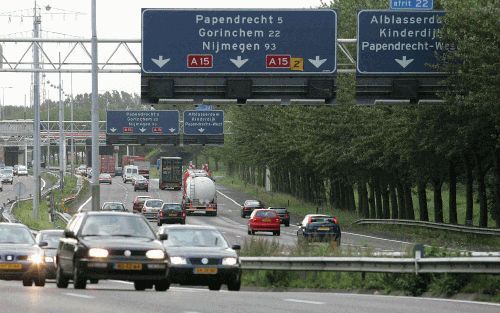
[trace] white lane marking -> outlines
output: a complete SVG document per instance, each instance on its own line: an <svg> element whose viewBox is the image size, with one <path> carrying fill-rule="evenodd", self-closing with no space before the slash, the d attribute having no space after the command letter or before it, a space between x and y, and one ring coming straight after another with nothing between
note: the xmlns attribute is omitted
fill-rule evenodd
<svg viewBox="0 0 500 313"><path fill-rule="evenodd" d="M458 303L471 304L479 305L498 306L500 307L500 303L486 302L475 301L463 300L447 299L441 298L419 297L404 296L384 295L357 294L345 293L332 293L333 295L346 296L351 296L374 297L382 297L402 299L416 300L420 300L433 301Z"/></svg>
<svg viewBox="0 0 500 313"><path fill-rule="evenodd" d="M46 185L46 181L42 178L41 179L42 183L41 190L44 190Z"/></svg>
<svg viewBox="0 0 500 313"><path fill-rule="evenodd" d="M92 197L89 197L78 209L77 211L80 212L83 208L85 206L91 201Z"/></svg>
<svg viewBox="0 0 500 313"><path fill-rule="evenodd" d="M81 298L88 299L93 299L96 297L92 296L84 295L80 294L70 293L63 293L63 294L68 296Z"/></svg>
<svg viewBox="0 0 500 313"><path fill-rule="evenodd" d="M356 236L368 238L373 239L386 241L405 244L411 245L412 243L404 241L395 240L382 238L373 236L366 235L355 233L347 232L343 231L342 234L346 234Z"/></svg>
<svg viewBox="0 0 500 313"><path fill-rule="evenodd" d="M123 184L119 182L118 185L125 190L125 195L123 199L123 201L124 205L128 197L128 193L129 193L128 189L126 188L124 182Z"/></svg>
<svg viewBox="0 0 500 313"><path fill-rule="evenodd" d="M217 192L234 203L239 207L243 207L240 204L233 199L221 192L217 190Z"/></svg>
<svg viewBox="0 0 500 313"><path fill-rule="evenodd" d="M301 303L310 304L321 305L325 304L325 302L313 301L308 300L292 299L282 299L285 301L290 302Z"/></svg>

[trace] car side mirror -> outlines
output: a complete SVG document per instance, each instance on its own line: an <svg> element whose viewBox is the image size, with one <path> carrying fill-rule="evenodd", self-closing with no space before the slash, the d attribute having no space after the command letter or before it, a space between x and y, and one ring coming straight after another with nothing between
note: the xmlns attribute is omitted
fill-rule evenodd
<svg viewBox="0 0 500 313"><path fill-rule="evenodd" d="M76 238L75 234L74 232L69 230L65 230L64 232L64 236L67 238Z"/></svg>
<svg viewBox="0 0 500 313"><path fill-rule="evenodd" d="M166 233L162 234L159 234L158 237L159 240L162 241L168 240L168 234L164 234Z"/></svg>
<svg viewBox="0 0 500 313"><path fill-rule="evenodd" d="M232 245L232 247L230 247L234 250L240 250L241 248L241 246L239 245Z"/></svg>
<svg viewBox="0 0 500 313"><path fill-rule="evenodd" d="M48 246L48 242L43 241L39 243L38 242L38 246L42 248L43 247L47 247Z"/></svg>

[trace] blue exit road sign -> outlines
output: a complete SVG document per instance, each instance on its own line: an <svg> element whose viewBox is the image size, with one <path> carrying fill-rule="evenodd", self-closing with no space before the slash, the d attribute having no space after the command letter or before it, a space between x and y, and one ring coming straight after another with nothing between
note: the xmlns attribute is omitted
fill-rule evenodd
<svg viewBox="0 0 500 313"><path fill-rule="evenodd" d="M390 4L390 8L393 10L432 10L433 8L433 0L389 0Z"/></svg>
<svg viewBox="0 0 500 313"><path fill-rule="evenodd" d="M213 111L184 111L184 134L189 135L219 135L223 134L224 130L224 111L220 110L215 110Z"/></svg>
<svg viewBox="0 0 500 313"><path fill-rule="evenodd" d="M132 135L136 136L149 135L179 135L179 112L170 110L149 110L147 111L107 111L107 118L106 131L107 135Z"/></svg>
<svg viewBox="0 0 500 313"><path fill-rule="evenodd" d="M357 74L436 74L436 70L432 66L438 64L438 55L453 48L440 41L438 34L443 24L444 11L402 11L380 10L363 10L358 13L357 46Z"/></svg>
<svg viewBox="0 0 500 313"><path fill-rule="evenodd" d="M203 10L142 9L142 73L156 74L160 73L167 74L211 73L216 74L234 73L249 74L331 74L336 71L336 56L337 16L335 11L326 9L286 10L233 10L227 9Z"/></svg>

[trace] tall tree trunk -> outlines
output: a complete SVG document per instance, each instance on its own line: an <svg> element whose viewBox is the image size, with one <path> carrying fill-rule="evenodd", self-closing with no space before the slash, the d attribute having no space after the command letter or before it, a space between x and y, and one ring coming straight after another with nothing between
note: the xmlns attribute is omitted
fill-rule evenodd
<svg viewBox="0 0 500 313"><path fill-rule="evenodd" d="M407 184L405 184L404 187L405 207L406 215L406 219L414 220L415 218L413 202L412 196L411 185Z"/></svg>
<svg viewBox="0 0 500 313"><path fill-rule="evenodd" d="M367 182L363 181L361 183L361 188L362 200L360 203L360 210L363 217L368 218L370 217L369 208L368 190L367 189L366 183Z"/></svg>
<svg viewBox="0 0 500 313"><path fill-rule="evenodd" d="M452 161L449 164L449 223L453 224L457 224L457 204L456 200L457 186L457 178L455 169L455 165Z"/></svg>
<svg viewBox="0 0 500 313"><path fill-rule="evenodd" d="M380 181L378 177L375 177L374 180L375 187L375 191L376 211L376 218L380 219L383 218L382 209L382 197L380 185Z"/></svg>
<svg viewBox="0 0 500 313"><path fill-rule="evenodd" d="M494 193L495 199L494 197L493 212L493 217L495 221L496 227L496 228L500 228L500 148L495 151L494 159L495 157L494 164Z"/></svg>
<svg viewBox="0 0 500 313"><path fill-rule="evenodd" d="M434 209L435 221L437 223L443 223L443 212L442 191L442 182L441 178L434 178L432 179L433 191Z"/></svg>
<svg viewBox="0 0 500 313"><path fill-rule="evenodd" d="M482 161L476 153L475 157L476 165L476 174L477 174L476 178L478 182L478 188L479 208L480 212L479 219L479 227L487 227L488 222L487 197L486 193L485 176L485 171L482 164Z"/></svg>
<svg viewBox="0 0 500 313"><path fill-rule="evenodd" d="M351 184L349 184L348 190L349 194L350 210L352 211L356 211L356 206L354 192L353 185Z"/></svg>
<svg viewBox="0 0 500 313"><path fill-rule="evenodd" d="M399 206L398 219L406 219L406 205L405 201L403 184L399 182L398 181L397 188L398 206Z"/></svg>
<svg viewBox="0 0 500 313"><path fill-rule="evenodd" d="M388 219L390 215L390 209L389 196L389 192L387 184L388 183L382 182L381 186L382 192L382 211L383 217L384 219Z"/></svg>
<svg viewBox="0 0 500 313"><path fill-rule="evenodd" d="M362 185L359 181L357 184L358 202L358 212L357 210L358 215L363 216L364 216L363 211L363 194Z"/></svg>
<svg viewBox="0 0 500 313"><path fill-rule="evenodd" d="M372 218L376 218L376 211L375 198L375 194L373 181L369 183L369 217Z"/></svg>
<svg viewBox="0 0 500 313"><path fill-rule="evenodd" d="M391 217L392 219L396 219L398 218L399 210L397 199L396 189L393 183L390 183L389 188L390 197L391 207Z"/></svg>
<svg viewBox="0 0 500 313"><path fill-rule="evenodd" d="M417 188L419 207L420 215L419 217L421 221L429 221L428 210L426 192L426 183L423 179L417 181Z"/></svg>
<svg viewBox="0 0 500 313"><path fill-rule="evenodd" d="M470 160L467 156L464 157L464 161L466 172L466 215L464 223L471 226L473 225L473 186L474 182L473 175L473 167Z"/></svg>

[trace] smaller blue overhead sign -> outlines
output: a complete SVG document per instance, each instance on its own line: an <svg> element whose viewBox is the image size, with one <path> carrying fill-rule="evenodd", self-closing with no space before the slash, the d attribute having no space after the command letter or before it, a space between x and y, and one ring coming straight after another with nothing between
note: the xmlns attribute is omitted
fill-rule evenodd
<svg viewBox="0 0 500 313"><path fill-rule="evenodd" d="M389 0L390 4L390 8L393 10L432 10L433 8L433 0Z"/></svg>
<svg viewBox="0 0 500 313"><path fill-rule="evenodd" d="M179 135L179 111L163 110L150 110L148 111L107 111L107 118L106 133L109 135Z"/></svg>
<svg viewBox="0 0 500 313"><path fill-rule="evenodd" d="M189 135L219 135L223 134L224 116L224 111L218 110L214 111L184 111L184 134Z"/></svg>

